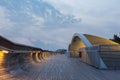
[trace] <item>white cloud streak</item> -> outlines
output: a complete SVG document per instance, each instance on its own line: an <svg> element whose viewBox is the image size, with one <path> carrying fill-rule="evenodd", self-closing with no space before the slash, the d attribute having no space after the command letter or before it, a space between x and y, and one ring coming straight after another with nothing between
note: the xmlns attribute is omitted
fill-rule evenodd
<svg viewBox="0 0 120 80"><path fill-rule="evenodd" d="M13 22L11 21L7 12L7 9L4 7L0 6L0 29L8 30L9 34L12 34L13 35L11 40L15 41L16 42L31 45L33 45L34 42L39 42L39 41L45 44L56 45L56 47L67 48L69 44L74 33L76 33L76 32L84 34L84 33L93 34L101 36L110 38L111 36L108 35L113 35L116 31L116 34L118 30L119 32L120 26L119 20L120 22L120 16L119 1L117 0L109 0L111 1L105 0L100 1L94 0L58 0L60 1L54 0L43 0L48 2L51 4L58 10L64 14L73 15L74 15L78 18L82 18L82 22L78 25L67 25L70 27L62 27L59 25L56 24L55 26L57 25L57 28L55 28L50 25L44 26L46 25L44 25L47 20L41 16L40 16L34 12L31 12L30 8L24 8L23 6L23 9L27 9L22 11L22 12L27 14L27 17L30 17L31 20L29 21L33 23L31 23L23 22L26 24L21 27L21 24L17 23L18 27L15 27ZM16 32L20 34L15 34ZM18 32L15 30L18 29ZM11 31L9 31L9 30L13 30ZM52 14L51 11L50 13ZM11 33L10 32L14 32L12 33ZM18 18L20 18L19 16ZM54 23L56 23L55 21ZM41 47L42 49L42 46Z"/></svg>
<svg viewBox="0 0 120 80"><path fill-rule="evenodd" d="M34 21L36 26L40 26L44 24L45 20L41 17L35 14L30 12L26 12L28 15L32 17Z"/></svg>
<svg viewBox="0 0 120 80"><path fill-rule="evenodd" d="M9 14L7 14L7 11L4 7L0 6L0 28L1 30L5 30L5 31L9 30L13 27L14 23L8 18L9 16Z"/></svg>
<svg viewBox="0 0 120 80"><path fill-rule="evenodd" d="M28 45L33 46L32 42L27 38L21 37L16 37L12 38L13 41L17 43L25 44Z"/></svg>
<svg viewBox="0 0 120 80"><path fill-rule="evenodd" d="M116 21L120 20L120 7L119 9L120 5L119 6L120 1L118 0L99 0L101 1L95 0L58 0L60 1L52 0L43 0L48 2L50 3L62 12L66 14L71 14L76 16L82 18L82 21L89 24L89 23L94 24L94 23L96 24L97 22L97 26L99 24L104 24L104 22L111 21L118 22Z"/></svg>

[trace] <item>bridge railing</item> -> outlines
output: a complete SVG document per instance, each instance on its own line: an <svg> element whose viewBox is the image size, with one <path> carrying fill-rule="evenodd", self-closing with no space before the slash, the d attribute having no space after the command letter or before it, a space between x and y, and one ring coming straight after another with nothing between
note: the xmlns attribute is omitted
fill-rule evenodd
<svg viewBox="0 0 120 80"><path fill-rule="evenodd" d="M81 53L81 59L80 57L81 61L82 61L86 63L96 67L97 68L99 68L101 63L100 64L101 60L100 62L100 57L98 51L99 47L97 46L93 46L95 47L88 47L79 49L79 53Z"/></svg>
<svg viewBox="0 0 120 80"><path fill-rule="evenodd" d="M108 69L120 69L120 45L100 45L99 48L99 50L100 48L99 53L101 57L105 63L107 65Z"/></svg>
<svg viewBox="0 0 120 80"><path fill-rule="evenodd" d="M2 74L0 74L0 76L3 75L3 72L4 73L11 74L11 75L15 75L16 72L20 72L22 71L29 72L29 70L33 68L37 65L42 64L40 63L45 62L51 58L51 56L56 55L61 53L54 52L40 51L34 51L30 50L32 51L28 51L24 50L26 51L18 50L10 50L9 48L9 50L2 48L0 48L0 71ZM4 71L2 72L2 71L4 68Z"/></svg>
<svg viewBox="0 0 120 80"><path fill-rule="evenodd" d="M108 45L102 44L104 45L97 45L92 47L88 47L79 49L79 52L83 53L82 54L81 60L84 62L89 64L98 68L105 69L118 69L119 68L120 70L120 45ZM104 66L103 68L103 64L104 62Z"/></svg>

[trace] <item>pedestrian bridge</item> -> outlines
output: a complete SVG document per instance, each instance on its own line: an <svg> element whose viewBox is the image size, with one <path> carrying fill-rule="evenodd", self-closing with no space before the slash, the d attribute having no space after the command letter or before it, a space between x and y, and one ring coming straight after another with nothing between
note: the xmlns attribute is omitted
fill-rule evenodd
<svg viewBox="0 0 120 80"><path fill-rule="evenodd" d="M55 52L51 51L43 50L40 48L33 47L31 46L19 44L13 43L13 42L6 39L1 36L0 37L0 80L119 80L120 78L120 71L118 70L101 70L91 66L85 63L83 63L85 58L87 59L86 57L82 58L76 58L70 57L70 56L69 52L65 54L64 54L60 52ZM90 46L85 48L80 46L76 47L76 46L74 43L74 37L73 36L72 42L69 48L69 50L75 54L76 54L78 50L78 53L86 50L87 51L86 55L88 53L92 54L92 52L89 52L89 49L92 50L96 49L97 48L101 46L93 47L93 45L87 42L86 43ZM80 38L79 35L77 39L79 42ZM84 40L80 42L82 42L85 44ZM84 55L83 53L81 57L85 56ZM114 46L112 49L116 49ZM89 57L88 54L87 57ZM74 46L72 45L74 44ZM102 49L104 49L103 47ZM116 67L115 69L117 69ZM108 52L107 53L108 55Z"/></svg>

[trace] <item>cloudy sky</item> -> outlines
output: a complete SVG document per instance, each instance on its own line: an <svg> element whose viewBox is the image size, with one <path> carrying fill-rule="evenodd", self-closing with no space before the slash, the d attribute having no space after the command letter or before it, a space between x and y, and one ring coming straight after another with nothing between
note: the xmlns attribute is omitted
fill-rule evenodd
<svg viewBox="0 0 120 80"><path fill-rule="evenodd" d="M0 0L0 35L1 35L15 42L29 45L34 46L40 47L44 49L55 50L59 48L66 48L67 50L68 45L70 42L74 33L75 33L86 34L84 33L96 35L107 38L112 38L113 34L116 34L120 32L120 5L119 6L120 0L58 0L9 0Z"/></svg>

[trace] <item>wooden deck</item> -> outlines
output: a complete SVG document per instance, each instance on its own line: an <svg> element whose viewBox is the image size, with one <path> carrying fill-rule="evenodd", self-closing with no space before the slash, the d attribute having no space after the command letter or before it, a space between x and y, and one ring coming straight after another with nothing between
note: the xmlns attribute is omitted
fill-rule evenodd
<svg viewBox="0 0 120 80"><path fill-rule="evenodd" d="M11 72L11 74L7 74L2 76L0 76L0 80L120 80L120 70L100 70L96 69L93 67L81 62L80 61L78 58L70 58L69 56L65 55L57 55L52 57L51 58L51 59L45 62L43 62L39 64L38 64L33 67L28 71L19 70L19 69L16 71Z"/></svg>

